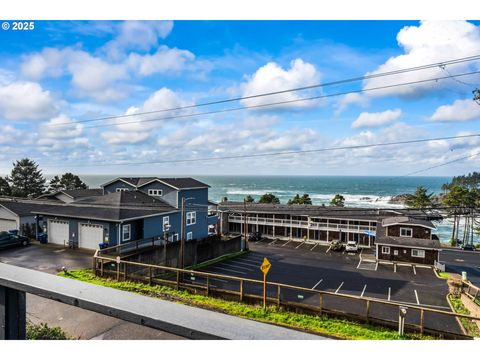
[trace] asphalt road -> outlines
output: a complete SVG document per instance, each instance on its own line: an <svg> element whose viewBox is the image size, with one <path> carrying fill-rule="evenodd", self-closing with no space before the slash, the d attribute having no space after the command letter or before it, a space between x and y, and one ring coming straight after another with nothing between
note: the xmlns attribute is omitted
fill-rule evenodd
<svg viewBox="0 0 480 360"><path fill-rule="evenodd" d="M440 253L440 262L445 264L447 272L461 273L466 270L468 279L476 286L480 286L480 251L476 251L450 250L442 250Z"/></svg>
<svg viewBox="0 0 480 360"><path fill-rule="evenodd" d="M259 268L265 257L273 264L268 274L268 281L282 283L306 288L400 302L406 305L419 305L447 311L451 310L446 299L448 288L445 280L437 278L431 269L407 266L378 265L360 262L359 255L334 252L326 252L326 247L305 244L299 247L299 243L289 243L276 241L273 245L266 242L250 244L251 253L205 268L203 271L259 280L263 280L263 275ZM324 306L360 314L365 314L365 301L342 300L337 297L325 297ZM444 316L427 314L425 318L425 326L433 328L443 329L453 332L460 332L457 322L452 318ZM398 317L398 308L381 305L372 305L370 314L395 321ZM304 294L286 290L282 295L282 299L304 302L308 304L318 304L319 300L318 295ZM212 280L214 286L238 291L238 283ZM262 291L261 285L245 285L245 291L260 295ZM420 312L411 309L407 315L411 322L418 322ZM277 288L267 288L267 294L272 297L277 297ZM200 283L204 280L196 278L193 282Z"/></svg>
<svg viewBox="0 0 480 360"><path fill-rule="evenodd" d="M72 337L78 339L149 340L171 340L182 339L182 337L128 322L57 302L33 295L27 293L27 319L35 324L46 323L52 326L59 326ZM30 245L24 248L13 248L0 251L0 262L32 269L54 274L61 270L64 265L69 269L75 269L91 267L91 259L92 253L49 246Z"/></svg>

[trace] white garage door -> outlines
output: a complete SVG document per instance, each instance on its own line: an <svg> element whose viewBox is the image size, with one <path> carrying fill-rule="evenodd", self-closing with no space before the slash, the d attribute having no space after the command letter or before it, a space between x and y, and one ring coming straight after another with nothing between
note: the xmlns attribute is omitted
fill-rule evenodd
<svg viewBox="0 0 480 360"><path fill-rule="evenodd" d="M99 249L99 244L103 242L104 234L103 225L85 224L80 224L79 235L79 247L89 249Z"/></svg>
<svg viewBox="0 0 480 360"><path fill-rule="evenodd" d="M0 219L0 231L6 231L13 230L17 229L17 225L15 220Z"/></svg>
<svg viewBox="0 0 480 360"><path fill-rule="evenodd" d="M48 242L51 243L63 245L67 245L69 237L69 225L68 221L50 220L48 222Z"/></svg>

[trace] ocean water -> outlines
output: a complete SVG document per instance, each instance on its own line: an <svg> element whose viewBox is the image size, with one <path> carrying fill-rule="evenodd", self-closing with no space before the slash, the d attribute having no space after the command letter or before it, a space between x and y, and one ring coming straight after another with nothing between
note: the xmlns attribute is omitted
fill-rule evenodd
<svg viewBox="0 0 480 360"><path fill-rule="evenodd" d="M210 185L209 198L214 201L220 201L221 197L226 197L230 200L241 201L249 194L257 200L265 193L269 192L275 194L283 204L297 194L301 195L305 193L309 194L314 204L328 204L335 194L342 194L345 198L345 205L355 207L399 208L403 205L388 203L392 196L407 193L413 193L418 186L423 186L435 194L440 194L442 184L452 181L450 177L398 177L376 176L216 176L190 175L195 178ZM85 175L80 178L92 188L120 176L116 175ZM449 242L453 225L448 219L437 225L437 233L442 242ZM477 236L474 241L480 242Z"/></svg>

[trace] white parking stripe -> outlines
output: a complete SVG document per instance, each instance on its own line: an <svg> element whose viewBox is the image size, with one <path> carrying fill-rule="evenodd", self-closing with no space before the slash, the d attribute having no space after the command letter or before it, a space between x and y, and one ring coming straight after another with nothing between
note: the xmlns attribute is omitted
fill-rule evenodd
<svg viewBox="0 0 480 360"><path fill-rule="evenodd" d="M396 274L397 270L397 265L398 264L394 263L394 271Z"/></svg>
<svg viewBox="0 0 480 360"><path fill-rule="evenodd" d="M389 286L388 291L388 301L390 301L391 295L391 289Z"/></svg>
<svg viewBox="0 0 480 360"><path fill-rule="evenodd" d="M251 271L252 270L248 268L243 266L240 266L228 263L227 265L226 263L221 265L224 266L235 268L239 268L238 269Z"/></svg>
<svg viewBox="0 0 480 360"><path fill-rule="evenodd" d="M416 274L416 269L414 265L412 265L413 270L414 274L415 276Z"/></svg>
<svg viewBox="0 0 480 360"><path fill-rule="evenodd" d="M226 268L218 266L214 266L216 267L212 267L218 269L225 271L246 275L248 273L244 272L235 270L233 270Z"/></svg>
<svg viewBox="0 0 480 360"><path fill-rule="evenodd" d="M414 291L415 295L417 304L420 304L417 291L415 289Z"/></svg>
<svg viewBox="0 0 480 360"><path fill-rule="evenodd" d="M376 262L375 271L377 271L378 265L378 261Z"/></svg>
<svg viewBox="0 0 480 360"><path fill-rule="evenodd" d="M367 285L365 284L361 294L360 297L363 297L364 293L366 289Z"/></svg>
<svg viewBox="0 0 480 360"><path fill-rule="evenodd" d="M290 240L288 241L284 244L281 246L284 247L285 246L293 240Z"/></svg>
<svg viewBox="0 0 480 360"><path fill-rule="evenodd" d="M316 244L309 250L311 251L320 244Z"/></svg>
<svg viewBox="0 0 480 360"><path fill-rule="evenodd" d="M320 279L312 288L312 290L316 288L323 280L324 279Z"/></svg>
<svg viewBox="0 0 480 360"><path fill-rule="evenodd" d="M341 287L343 286L344 282L342 282L335 292L336 293L338 293Z"/></svg>
<svg viewBox="0 0 480 360"><path fill-rule="evenodd" d="M297 249L305 243L303 242L301 243L297 246L294 248Z"/></svg>
<svg viewBox="0 0 480 360"><path fill-rule="evenodd" d="M361 257L357 266L357 270L359 268L362 262L362 261Z"/></svg>
<svg viewBox="0 0 480 360"><path fill-rule="evenodd" d="M249 267L258 267L262 264L259 263L255 263L253 264L251 263L247 263L243 261L235 260L231 260L230 263L232 263Z"/></svg>

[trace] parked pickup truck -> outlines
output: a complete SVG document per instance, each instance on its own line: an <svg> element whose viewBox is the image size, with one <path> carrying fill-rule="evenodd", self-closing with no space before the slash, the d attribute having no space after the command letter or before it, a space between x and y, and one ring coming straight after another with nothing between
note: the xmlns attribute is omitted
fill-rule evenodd
<svg viewBox="0 0 480 360"><path fill-rule="evenodd" d="M9 232L3 231L1 232L0 233L0 249L5 248L17 246L24 246L28 245L29 241L27 237L22 236Z"/></svg>

